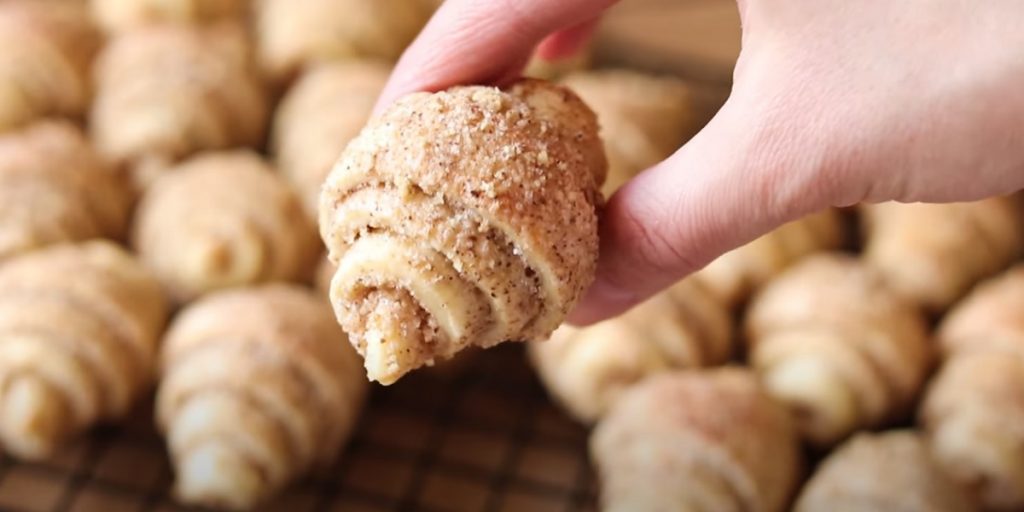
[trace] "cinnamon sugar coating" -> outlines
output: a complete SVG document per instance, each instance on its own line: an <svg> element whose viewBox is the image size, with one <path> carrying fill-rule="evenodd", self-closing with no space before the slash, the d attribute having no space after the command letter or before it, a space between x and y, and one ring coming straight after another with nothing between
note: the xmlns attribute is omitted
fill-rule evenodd
<svg viewBox="0 0 1024 512"><path fill-rule="evenodd" d="M369 377L388 384L413 369L450 356L470 345L490 346L503 341L537 339L547 337L571 310L593 278L598 248L596 212L606 165L594 114L569 90L540 81L522 81L505 90L482 86L458 87L434 94L416 93L399 100L352 141L324 185L320 206L321 234L338 269L332 281L331 298L340 321L365 359ZM403 314L380 314L398 307Z"/></svg>

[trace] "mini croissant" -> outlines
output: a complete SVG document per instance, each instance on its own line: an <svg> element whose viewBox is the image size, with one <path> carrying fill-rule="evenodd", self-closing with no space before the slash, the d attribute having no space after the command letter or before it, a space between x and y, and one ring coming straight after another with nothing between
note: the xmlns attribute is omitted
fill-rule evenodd
<svg viewBox="0 0 1024 512"><path fill-rule="evenodd" d="M369 379L389 384L410 370L451 356L469 346L490 346L508 340L545 339L562 322L594 277L598 248L596 212L606 165L594 115L571 91L541 81L523 81L504 91L488 87L458 87L434 94L419 93L406 96L373 121L350 143L323 188L320 205L320 232L338 269L331 283L331 297L338 318L364 359Z"/></svg>
<svg viewBox="0 0 1024 512"><path fill-rule="evenodd" d="M946 360L928 390L919 415L922 424L928 433L935 453L945 468L960 483L976 493L987 511L1015 511L1024 508L1024 370L1024 266L1018 266L980 285L948 314L940 326L938 335Z"/></svg>
<svg viewBox="0 0 1024 512"><path fill-rule="evenodd" d="M70 123L54 121L40 121L21 130L0 135L0 261L15 254L58 242L71 242L103 237L118 238L124 233L132 200L130 188L123 185L116 174L100 161L79 129Z"/></svg>
<svg viewBox="0 0 1024 512"><path fill-rule="evenodd" d="M92 60L101 43L100 33L91 25L84 4L76 2L25 0L5 0L0 3L0 104L0 132L17 128L42 117L55 116L80 117L85 111L91 96L89 71Z"/></svg>
<svg viewBox="0 0 1024 512"><path fill-rule="evenodd" d="M267 99L249 59L248 43L241 28L231 24L203 27L162 25L130 31L114 37L101 54L96 66L97 97L91 112L91 131L98 150L112 160L132 166L136 184L143 189L168 166L199 151L256 145L262 141L268 112Z"/></svg>
<svg viewBox="0 0 1024 512"><path fill-rule="evenodd" d="M166 337L162 353L163 376L157 394L157 421L166 438L176 473L176 495L186 503L242 510L257 505L309 469L329 464L346 441L357 418L367 390L358 359L335 322L327 301L304 289L289 285L270 285L264 287L215 293L189 306L177 317Z"/></svg>
<svg viewBox="0 0 1024 512"><path fill-rule="evenodd" d="M205 154L182 163L157 180L142 199L135 221L133 241L141 259L152 268L176 301L185 302L217 289L274 281L296 281L305 279L315 263L319 249L314 228L303 213L299 200L284 180L257 155L241 151Z"/></svg>
<svg viewBox="0 0 1024 512"><path fill-rule="evenodd" d="M277 166L299 192L312 218L316 218L320 188L335 162L350 140L357 136L369 118L376 100L388 78L391 69L386 65L373 61L355 61L322 65L304 74L291 88L276 112L272 140Z"/></svg>
<svg viewBox="0 0 1024 512"><path fill-rule="evenodd" d="M6 452L27 459L47 458L69 438L100 421L121 418L152 382L158 339L165 321L166 307L158 282L126 252L109 242L94 241L76 245L60 245L19 256L0 265L0 443Z"/></svg>
<svg viewBox="0 0 1024 512"><path fill-rule="evenodd" d="M886 203L863 206L867 235L864 254L867 262L878 270L895 290L933 313L944 311L979 281L1008 267L1024 251L1024 213L1014 198L997 197L975 202L943 204L912 204Z"/></svg>
<svg viewBox="0 0 1024 512"><path fill-rule="evenodd" d="M746 301L759 289L790 266L809 254L837 249L843 244L844 234L843 223L839 213L833 209L827 210L801 218L786 224L745 245L724 254L694 274L694 278L709 288L719 301L731 308L735 308Z"/></svg>
<svg viewBox="0 0 1024 512"><path fill-rule="evenodd" d="M280 81L289 79L311 64L357 58L374 58L395 61L419 32L433 12L434 6L423 0L279 0L260 0L255 4L256 32L260 62L265 72L274 79Z"/></svg>
<svg viewBox="0 0 1024 512"><path fill-rule="evenodd" d="M247 12L252 0L89 0L93 16L101 27L109 32L120 32L143 26L167 22L186 23L206 23L226 19L242 19Z"/></svg>
<svg viewBox="0 0 1024 512"><path fill-rule="evenodd" d="M875 511L898 512L973 512L977 509L965 491L957 486L938 464L932 455L926 441L912 431L895 431L881 434L860 434L842 444L824 460L803 490L794 509L795 512L862 512Z"/></svg>
<svg viewBox="0 0 1024 512"><path fill-rule="evenodd" d="M798 481L802 464L798 437L784 408L763 392L752 374L736 368L670 373L652 377L627 391L595 429L590 439L590 452L600 478L602 511L611 512L660 511L692 511L697 512L748 511L783 512Z"/></svg>
<svg viewBox="0 0 1024 512"><path fill-rule="evenodd" d="M684 280L668 290L652 298L621 316L584 328L565 325L556 330L548 341L528 344L531 359L547 389L580 421L592 422L600 418L625 390L649 376L678 369L724 364L732 353L732 320L730 315L698 281Z"/></svg>
<svg viewBox="0 0 1024 512"><path fill-rule="evenodd" d="M815 445L827 446L841 440L858 428L878 426L905 413L917 395L929 367L931 357L923 315L919 310L886 287L881 277L854 257L837 254L823 254L805 259L771 282L751 303L746 324L750 363L760 375L768 392L791 409L804 436Z"/></svg>

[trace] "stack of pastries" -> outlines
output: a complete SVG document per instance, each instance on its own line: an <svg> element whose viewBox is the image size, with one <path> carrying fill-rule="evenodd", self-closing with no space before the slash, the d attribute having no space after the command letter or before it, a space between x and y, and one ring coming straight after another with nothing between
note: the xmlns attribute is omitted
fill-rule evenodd
<svg viewBox="0 0 1024 512"><path fill-rule="evenodd" d="M181 504L228 510L256 509L308 475L335 471L370 396L370 381L401 386L405 375L475 349L505 344L523 352L551 399L590 431L589 453L600 485L599 508L608 511L1024 511L1024 262L1024 212L1017 196L941 205L887 203L816 212L741 246L620 316L586 327L564 322L595 277L603 203L631 179L671 155L700 129L695 88L679 78L626 69L587 70L583 53L565 69L530 69L558 82L525 79L500 87L470 85L409 95L373 114L394 63L441 2L434 0L0 0L0 451L30 462L60 455L96 425L121 422L153 396L154 425L166 444L174 479L170 492Z"/></svg>

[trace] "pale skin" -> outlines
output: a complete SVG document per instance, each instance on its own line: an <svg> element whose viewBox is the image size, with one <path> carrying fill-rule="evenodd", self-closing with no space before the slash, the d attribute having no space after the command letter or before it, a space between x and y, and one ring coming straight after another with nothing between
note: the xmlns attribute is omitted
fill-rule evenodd
<svg viewBox="0 0 1024 512"><path fill-rule="evenodd" d="M671 157L641 174L609 198L601 220L601 251L597 279L570 319L585 325L616 315L704 265L717 256L799 216L828 207L889 200L939 202L974 200L1024 189L1024 2L1007 0L739 0L744 39L730 98L710 123ZM448 0L399 62L377 108L406 93L470 83L503 83L515 78L535 48L548 57L570 54L584 42L595 21L615 0Z"/></svg>

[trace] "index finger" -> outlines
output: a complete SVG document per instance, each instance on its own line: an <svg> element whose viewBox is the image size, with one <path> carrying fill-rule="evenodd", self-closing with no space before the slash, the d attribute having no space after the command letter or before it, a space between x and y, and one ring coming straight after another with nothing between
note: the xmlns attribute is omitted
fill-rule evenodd
<svg viewBox="0 0 1024 512"><path fill-rule="evenodd" d="M511 69L524 64L537 44L549 34L593 19L618 0L448 0L441 7L399 61L377 104L378 111L403 95L418 91L435 91L458 84L489 83L507 76Z"/></svg>

